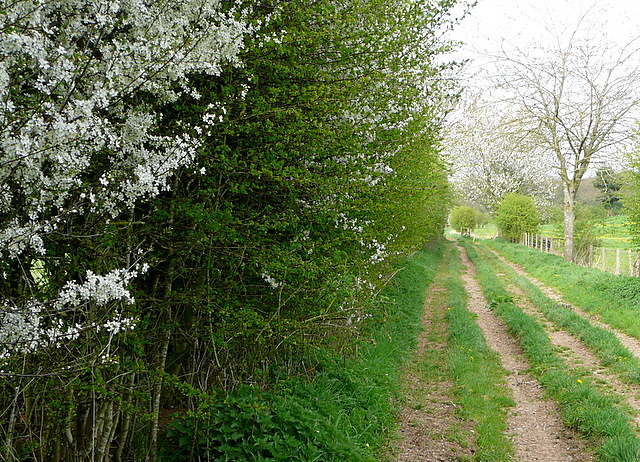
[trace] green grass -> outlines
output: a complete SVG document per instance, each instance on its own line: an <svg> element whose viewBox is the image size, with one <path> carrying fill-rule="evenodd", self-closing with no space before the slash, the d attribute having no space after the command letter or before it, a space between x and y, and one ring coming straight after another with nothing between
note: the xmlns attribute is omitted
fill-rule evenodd
<svg viewBox="0 0 640 462"><path fill-rule="evenodd" d="M632 247L631 241L633 236L629 233L628 222L628 217L625 215L620 215L618 216L610 217L605 220L602 225L598 226L597 229L598 237L602 239L604 248L616 248L627 249Z"/></svg>
<svg viewBox="0 0 640 462"><path fill-rule="evenodd" d="M499 260L494 254L485 251L482 255L484 259L490 262L492 266L502 273L507 275L512 282L522 289L529 300L541 311L543 315L559 329L564 330L578 338L602 361L603 365L610 368L619 375L624 381L640 384L640 363L611 331L594 325L571 309L556 302L547 296L536 286L526 278L518 274L508 265Z"/></svg>
<svg viewBox="0 0 640 462"><path fill-rule="evenodd" d="M628 218L625 214L604 219L601 224L596 225L596 235L601 241L603 247L610 249L628 249L633 248L631 235L628 228ZM563 237L562 224L553 223L541 225L538 233L545 236L561 240ZM497 226L493 223L489 223L483 227L475 230L474 233L478 238L484 239L488 239L492 238L498 234Z"/></svg>
<svg viewBox="0 0 640 462"><path fill-rule="evenodd" d="M460 276L461 264L455 245L447 244L445 256L437 271L433 285L447 290L435 293L431 301L428 329L425 334L429 343L421 355L408 365L408 369L420 378L422 386L411 390L412 395L406 398L416 410L430 407L428 396L434 385L448 382L446 392L452 402L457 405L456 411L459 421L443 431L440 436L465 448L473 445L473 456L459 455L460 460L477 461L509 461L514 459L514 450L512 442L505 434L508 408L513 405L506 383L506 371L502 368L499 357L488 346L476 321L476 316L467 310L467 295Z"/></svg>
<svg viewBox="0 0 640 462"><path fill-rule="evenodd" d="M532 317L525 313L512 302L509 294L501 283L493 266L477 253L474 247L465 242L465 247L478 272L478 278L487 299L492 301L491 306L518 339L522 348L530 363L532 372L538 379L551 397L557 401L564 423L599 445L598 452L600 460L610 462L629 462L638 460L629 458L629 450L633 454L634 449L640 448L640 443L629 422L630 417L617 406L617 401L613 396L601 393L591 379L569 370L557 353L543 327Z"/></svg>
<svg viewBox="0 0 640 462"><path fill-rule="evenodd" d="M225 395L193 394L195 410L174 419L163 438L160 460L164 462L181 462L189 460L234 460L271 461L378 462L388 457L388 447L397 427L397 400L401 393L401 367L412 357L420 330L426 288L434 278L443 251L441 247L433 251L423 250L407 260L386 290L382 301L373 308L367 323L362 325L363 335L358 348L358 354L345 357L333 351L316 351L307 358L310 369L315 371L314 378L298 377L281 381L277 389L269 391L247 386Z"/></svg>
<svg viewBox="0 0 640 462"><path fill-rule="evenodd" d="M358 439L360 448L366 447L379 454L385 450L391 434L389 430L397 427L396 416L393 406L401 392L401 367L410 360L416 346L417 338L422 329L422 317L427 286L434 280L444 247L440 246L434 251L422 250L406 261L402 269L395 277L385 293L386 303L380 304L370 321L371 333L360 349L360 358L352 363L354 374L362 378L363 382L374 386L375 400L367 398L363 402L374 404L369 408L367 404L361 428L362 434ZM362 402L361 391L353 389L353 395ZM369 414L373 419L366 424Z"/></svg>
<svg viewBox="0 0 640 462"><path fill-rule="evenodd" d="M449 326L449 366L456 385L454 392L456 403L461 406L461 414L468 421L476 422L475 429L477 450L473 460L482 461L500 461L513 460L513 445L505 435L507 409L514 404L506 387L505 371L502 367L498 355L488 346L481 330L476 322L476 316L467 310L466 294L460 277L461 265L456 253L450 262L448 283L447 318Z"/></svg>
<svg viewBox="0 0 640 462"><path fill-rule="evenodd" d="M566 262L559 256L542 253L522 246L496 240L494 241L483 241L483 244L498 251L510 260L520 265L528 272L548 285L554 287L562 292L568 302L579 306L585 311L591 314L600 316L601 320L615 328L633 337L640 339L640 278L620 276L602 272L596 269L582 267Z"/></svg>

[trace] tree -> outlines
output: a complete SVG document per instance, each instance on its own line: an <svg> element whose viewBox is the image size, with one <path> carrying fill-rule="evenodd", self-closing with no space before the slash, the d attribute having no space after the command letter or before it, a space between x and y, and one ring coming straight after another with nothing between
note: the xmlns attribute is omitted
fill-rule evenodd
<svg viewBox="0 0 640 462"><path fill-rule="evenodd" d="M452 181L461 196L489 211L494 211L504 196L510 193L517 193L533 197L537 204L541 207L551 202L553 195L553 183L549 171L551 167L550 157L546 155L519 132L518 126L513 124L514 116L507 111L496 111L485 101L475 99L458 107L457 116L447 127L446 142L446 153L453 167ZM536 159L535 163L531 161L533 155Z"/></svg>
<svg viewBox="0 0 640 462"><path fill-rule="evenodd" d="M629 219L628 227L634 244L636 248L640 248L640 123L634 131L634 143L633 148L627 156L629 162L628 181L624 189L624 196L623 200L626 213Z"/></svg>
<svg viewBox="0 0 640 462"><path fill-rule="evenodd" d="M461 234L466 230L467 233L474 230L476 228L478 219L478 212L474 208L467 206L457 206L451 212L449 218L449 222L452 228Z"/></svg>
<svg viewBox="0 0 640 462"><path fill-rule="evenodd" d="M158 131L163 106L192 92L187 77L196 71L212 76L221 74L222 69L239 65L238 55L246 37L255 33L259 24L243 20L244 11L190 0L177 0L171 4L172 15L166 14L167 5L123 1L108 7L99 2L74 0L45 4L29 1L10 4L0 19L3 45L0 49L0 247L5 278L0 281L3 305L16 322L46 327L56 313L99 305L129 303L133 299L127 288L142 267L135 269L144 249L131 248L115 259L93 253L90 261L78 259L78 242L89 243L89 236L110 234L137 203L147 201L170 187L173 173L192 164L200 141L191 128L164 134ZM75 329L60 317L61 326L21 341L21 334L7 333L0 352L2 358L17 343L25 353L72 336ZM33 271L47 279L47 286L34 283ZM116 321L108 313L93 322ZM92 245L83 250L88 254L97 249ZM204 120L197 129L207 129Z"/></svg>
<svg viewBox="0 0 640 462"><path fill-rule="evenodd" d="M504 197L496 211L496 223L502 236L510 241L517 242L521 239L524 233L535 232L540 222L538 211L532 199L529 197L517 194L509 194Z"/></svg>
<svg viewBox="0 0 640 462"><path fill-rule="evenodd" d="M595 188L600 189L600 194L599 199L603 204L609 216L618 212L622 206L621 197L621 189L623 184L621 174L617 173L611 168L606 167L596 170L596 177L593 184Z"/></svg>
<svg viewBox="0 0 640 462"><path fill-rule="evenodd" d="M247 38L256 35L264 20L250 21L250 9L215 1L179 0L164 2L100 2L89 0L42 2L28 0L5 5L0 19L0 262L0 358L3 380L3 415L10 416L2 428L2 459L14 461L19 453L38 460L108 460L115 451L118 461L134 430L147 435L149 459L155 459L161 377L143 371L162 370L162 344L146 348L124 338L146 321L136 300L134 281L149 269L149 242L137 241L132 210L172 187L177 171L194 168L194 158L202 143L199 134L212 124L211 117L167 132L160 127L168 105L186 96L197 97L189 80L194 73L217 77L226 69L240 66L239 55ZM148 382L147 423L135 429L132 416L140 403L135 396L144 373ZM138 356L126 353L137 349Z"/></svg>
<svg viewBox="0 0 640 462"><path fill-rule="evenodd" d="M508 92L507 100L519 107L521 116L516 120L532 138L534 143L538 143L555 155L555 167L560 176L563 188L564 214L564 258L569 261L574 261L574 230L576 195L584 175L597 158L611 151L631 136L630 124L634 121L634 111L640 103L640 96L637 91L640 75L638 64L638 50L632 41L626 46L617 49L612 46L603 45L594 39L579 39L580 24L567 39L556 35L554 47L538 47L525 50L503 51L499 87Z"/></svg>
<svg viewBox="0 0 640 462"><path fill-rule="evenodd" d="M249 382L257 387L291 374L310 373L307 352L318 345L345 350L367 318L367 306L386 282L396 260L442 234L449 199L446 167L440 155L440 126L458 90L445 76L456 67L439 59L449 47L440 34L452 25L448 13L454 2L373 1L209 2L190 0L105 4L86 0L47 3L26 1L10 4L2 16L0 58L0 179L1 312L0 317L0 404L7 423L0 427L3 457L14 461L20 452L35 460L156 460L165 410L178 409L187 417L208 415L204 399Z"/></svg>

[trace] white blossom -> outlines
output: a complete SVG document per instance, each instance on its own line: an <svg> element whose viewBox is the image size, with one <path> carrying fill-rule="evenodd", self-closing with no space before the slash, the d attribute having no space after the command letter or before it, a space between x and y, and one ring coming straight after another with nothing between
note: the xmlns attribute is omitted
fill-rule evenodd
<svg viewBox="0 0 640 462"><path fill-rule="evenodd" d="M0 361L5 360L16 354L26 354L33 353L44 347L60 348L65 343L79 339L83 333L91 331L99 332L104 329L111 337L121 332L131 330L135 327L136 319L131 317L125 317L116 311L112 318L101 324L96 323L86 324L76 323L68 324L59 319L52 319L45 305L34 300L30 300L23 309L8 305L0 305Z"/></svg>
<svg viewBox="0 0 640 462"><path fill-rule="evenodd" d="M273 277L268 274L263 272L261 275L262 279L270 285L272 289L277 289L282 286L285 285L281 282L276 281Z"/></svg>
<svg viewBox="0 0 640 462"><path fill-rule="evenodd" d="M147 106L126 104L122 101L141 89L161 101L175 101L183 93L193 95L187 80L188 73L200 72L218 75L226 66L240 65L238 55L244 47L244 37L255 33L260 25L247 23L246 14L239 10L223 11L219 0L174 0L162 3L134 0L106 2L92 0L55 0L51 2L27 0L12 3L0 17L0 28L5 31L0 38L0 209L6 210L16 201L41 224L54 212L63 214L96 154L106 155L110 171L103 174L90 197L91 211L100 210L114 216L137 201L151 197L168 188L168 180L177 169L192 163L199 141L183 133L160 137L154 132L160 117ZM29 229L29 233L41 233L44 227L15 221L0 224L1 246L14 257L31 246L16 229ZM31 85L30 97L22 97L21 85ZM31 81L25 81L23 76L31 76ZM91 47L79 45L91 42Z"/></svg>
<svg viewBox="0 0 640 462"><path fill-rule="evenodd" d="M239 58L246 37L257 35L262 24L248 22L248 12L226 5L220 0L169 0L161 3L144 0L24 0L3 5L0 20L0 128L0 257L19 260L24 254L44 255L46 235L55 231L70 216L91 212L109 221L138 203L169 189L172 176L178 169L192 165L201 140L191 136L193 128L170 134L159 134L160 114L147 103L152 99L155 106L176 101L184 95L198 99L199 95L189 84L188 75L195 73L218 75L227 67L241 65ZM0 355L8 354L10 345L21 345L14 351L29 352L46 343L73 340L85 329L102 328L113 334L129 328L133 322L116 314L102 326L57 324L49 315L43 324L44 302L32 300L19 309L8 301L0 301L4 308L0 315ZM82 281L68 281L56 299L46 303L46 309L82 310L88 307L134 302L127 286L138 270L116 269L101 275L88 271ZM215 106L216 121L224 116L225 108ZM105 165L103 171L95 172L96 165ZM141 91L149 97L137 98ZM93 183L86 182L95 174Z"/></svg>
<svg viewBox="0 0 640 462"><path fill-rule="evenodd" d="M86 280L82 283L78 283L74 281L69 281L62 290L56 302L56 308L60 309L67 306L75 307L88 302L92 302L98 305L104 305L115 300L121 300L131 305L135 301L127 288L128 283L137 275L137 271L129 271L121 269L116 269L102 276L95 274L91 271L87 271L86 276Z"/></svg>

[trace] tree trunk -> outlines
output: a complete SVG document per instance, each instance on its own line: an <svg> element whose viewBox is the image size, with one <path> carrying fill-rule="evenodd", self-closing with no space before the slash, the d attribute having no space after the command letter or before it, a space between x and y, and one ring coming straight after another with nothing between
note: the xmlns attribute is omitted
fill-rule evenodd
<svg viewBox="0 0 640 462"><path fill-rule="evenodd" d="M18 459L15 454L13 445L14 441L14 433L16 425L16 417L18 406L18 401L21 391L21 387L16 385L14 399L12 400L10 413L6 432L4 454L4 461L11 462Z"/></svg>
<svg viewBox="0 0 640 462"><path fill-rule="evenodd" d="M134 386L136 376L133 372L128 375L126 382L126 389L127 389L125 401L125 405L123 407L119 436L117 446L114 457L114 462L123 462L123 455L129 439L129 435L132 424L132 418L133 420L132 412L128 411L133 401L132 391Z"/></svg>
<svg viewBox="0 0 640 462"><path fill-rule="evenodd" d="M153 407L150 434L150 440L148 454L146 460L148 462L156 462L157 460L158 439L161 398L163 386L163 381L162 377L159 373L155 379L155 383L153 387L153 399L152 403ZM157 368L160 373L165 371L166 361L170 339L170 332L167 330L164 335L158 356L158 364Z"/></svg>
<svg viewBox="0 0 640 462"><path fill-rule="evenodd" d="M564 196L564 259L569 262L575 262L574 239L575 209L575 204L577 188L574 183L565 184L563 188Z"/></svg>

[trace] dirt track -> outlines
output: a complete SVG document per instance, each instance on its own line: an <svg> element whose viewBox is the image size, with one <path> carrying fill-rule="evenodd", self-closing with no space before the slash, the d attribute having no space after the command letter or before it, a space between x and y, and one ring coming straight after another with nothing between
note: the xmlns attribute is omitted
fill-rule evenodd
<svg viewBox="0 0 640 462"><path fill-rule="evenodd" d="M475 268L462 248L458 249L465 269L462 278L468 299L468 310L477 315L477 322L484 334L488 345L500 355L502 365L509 373L507 383L516 404L510 411L508 419L508 433L514 442L516 460L524 462L534 461L549 462L591 461L593 457L585 442L562 424L555 403L546 397L539 383L528 373L529 365L519 346L518 341L511 335L498 317L490 310L476 278ZM468 440L464 445L446 438L452 428L471 424L460 421L454 405L450 402L447 388L454 385L445 380L426 383L418 374L408 372L405 376L407 402L403 408L401 419L401 436L397 460L401 462L446 461L473 460L473 429L466 431ZM443 319L445 307L444 289L437 280L430 290L425 306L424 331L420 340L415 362L423 361L427 352L435 350L444 351L445 333L433 331L447 329ZM553 343L566 352L565 357L570 363L601 370L597 359L577 340L564 332L553 330L535 309L527 304L515 288L511 288L521 307L544 322ZM614 382L611 387L622 386ZM532 278L532 282L541 285Z"/></svg>

